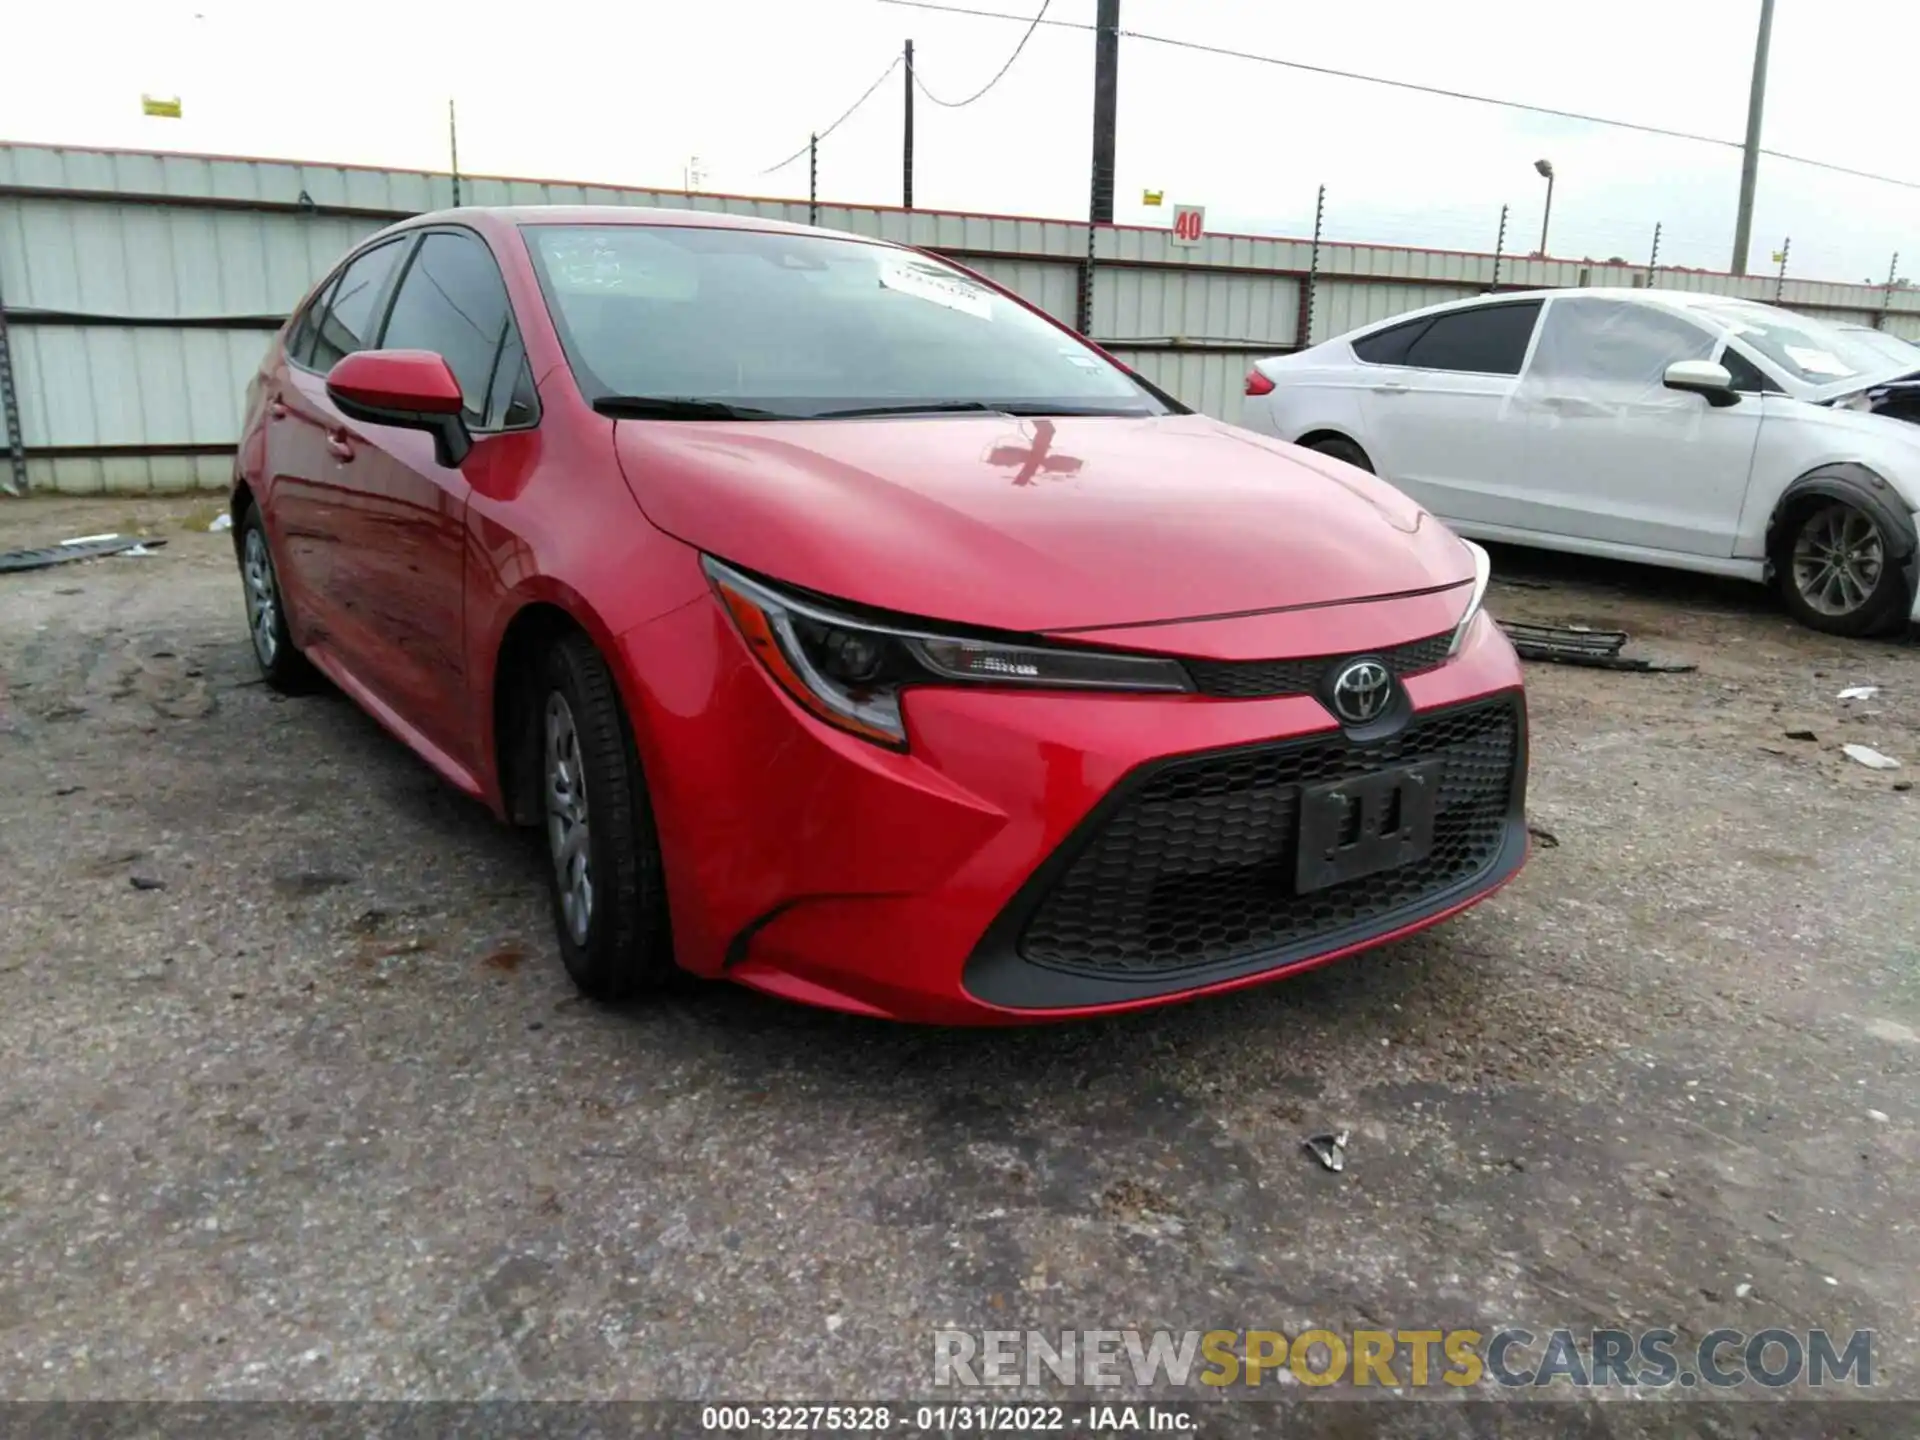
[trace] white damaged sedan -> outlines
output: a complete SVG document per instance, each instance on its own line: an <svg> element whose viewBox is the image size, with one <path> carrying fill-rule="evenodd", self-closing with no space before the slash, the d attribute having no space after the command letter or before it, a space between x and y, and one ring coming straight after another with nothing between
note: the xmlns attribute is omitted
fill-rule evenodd
<svg viewBox="0 0 1920 1440"><path fill-rule="evenodd" d="M1466 536L1702 571L1775 584L1787 608L1806 625L1841 636L1889 633L1920 617L1920 425L1906 419L1920 376L1899 353L1841 328L1764 304L1690 292L1590 288L1505 294L1440 305L1380 322L1290 355L1260 360L1247 377L1243 425L1378 473Z"/></svg>

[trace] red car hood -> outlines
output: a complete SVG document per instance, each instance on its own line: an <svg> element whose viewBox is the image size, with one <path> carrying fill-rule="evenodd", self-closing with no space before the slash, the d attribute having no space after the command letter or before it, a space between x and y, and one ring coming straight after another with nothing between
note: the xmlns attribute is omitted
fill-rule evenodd
<svg viewBox="0 0 1920 1440"><path fill-rule="evenodd" d="M1331 603L1441 588L1470 580L1472 559L1458 539L1399 492L1353 467L1198 416L1026 419L984 415L761 423L617 422L614 441L624 474L645 515L660 528L717 558L818 593L906 614L1018 631L1061 631Z"/></svg>

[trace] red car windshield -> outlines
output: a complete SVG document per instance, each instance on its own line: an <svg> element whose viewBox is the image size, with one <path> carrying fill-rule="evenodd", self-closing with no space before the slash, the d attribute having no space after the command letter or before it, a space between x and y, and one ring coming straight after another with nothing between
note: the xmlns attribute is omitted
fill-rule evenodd
<svg viewBox="0 0 1920 1440"><path fill-rule="evenodd" d="M745 416L804 419L858 413L991 409L1022 413L1158 415L1169 408L1113 363L1029 310L934 259L891 247L823 236L737 229L642 225L568 226L532 224L523 229L574 376L589 401L617 411L620 401L681 402L685 418Z"/></svg>

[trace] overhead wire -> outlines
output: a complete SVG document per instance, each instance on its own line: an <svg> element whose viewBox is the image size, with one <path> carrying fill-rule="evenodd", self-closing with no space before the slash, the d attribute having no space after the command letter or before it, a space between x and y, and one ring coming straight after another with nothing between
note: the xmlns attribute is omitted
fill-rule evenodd
<svg viewBox="0 0 1920 1440"><path fill-rule="evenodd" d="M759 172L758 176L763 177L776 173L804 156L820 141L828 136L865 104L902 63L902 56L896 55L890 64L857 100L831 124L811 137L808 143L782 161Z"/></svg>
<svg viewBox="0 0 1920 1440"><path fill-rule="evenodd" d="M1566 110L1415 82L1388 78L1123 28L1119 33L1122 37L1159 45L1439 97L1737 150L1745 148L1742 141L1583 112ZM1920 181L1891 176L1761 146L1761 155L1804 166L1909 189L1920 189ZM1013 22L1028 22L1025 16L932 0L880 0L884 3L910 8ZM1031 23L1087 31L1098 28L1087 22L1035 18Z"/></svg>
<svg viewBox="0 0 1920 1440"><path fill-rule="evenodd" d="M1053 0L1044 0L1039 10L1032 19L1026 31L1006 61L987 83L963 100L949 101L941 99L928 88L917 69L913 73L914 82L924 97L937 106L954 109L963 108L984 97L1008 73L1044 20Z"/></svg>

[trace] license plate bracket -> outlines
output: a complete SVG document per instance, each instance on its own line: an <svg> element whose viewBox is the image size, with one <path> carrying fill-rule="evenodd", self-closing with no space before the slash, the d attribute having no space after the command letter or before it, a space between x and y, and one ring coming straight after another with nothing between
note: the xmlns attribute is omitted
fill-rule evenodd
<svg viewBox="0 0 1920 1440"><path fill-rule="evenodd" d="M1438 760L1302 787L1295 875L1295 893L1305 894L1417 862L1432 851L1438 795L1444 774L1444 762Z"/></svg>

